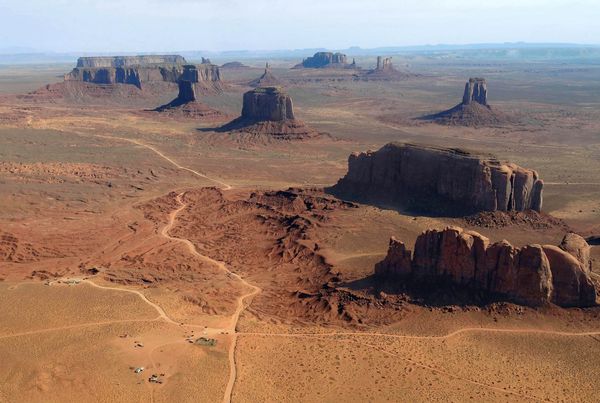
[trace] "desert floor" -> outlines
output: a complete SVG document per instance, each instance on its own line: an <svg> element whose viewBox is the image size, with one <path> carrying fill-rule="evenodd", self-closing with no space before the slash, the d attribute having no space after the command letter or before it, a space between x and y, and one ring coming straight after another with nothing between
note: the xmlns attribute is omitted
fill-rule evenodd
<svg viewBox="0 0 600 403"><path fill-rule="evenodd" d="M353 289L368 281L374 265L385 256L390 235L411 244L424 228L459 225L476 230L494 240L509 239L513 244L540 243L558 244L569 228L585 236L600 235L600 69L597 65L451 60L416 57L393 61L419 74L402 81L355 81L348 72L289 70L290 60L272 61L274 74L286 82L299 118L328 137L298 142L252 139L212 130L227 121L176 120L148 111L174 98L175 90L124 98L118 91L94 94L37 90L66 72L71 66L0 66L0 306L0 402L125 401L528 401L596 401L600 388L595 375L600 369L600 309L531 308L507 304L437 306L417 301L398 302L393 309L367 303L345 311L321 294L300 300L299 295L336 275ZM331 200L320 216L286 210L285 202L259 199L266 192L302 187L318 198L345 173L350 152L379 148L392 140L479 150L536 170L545 181L544 211L558 220L542 226L517 223L502 227L473 227L461 218L417 216L381 206L347 205ZM519 123L496 127L465 128L427 123L414 118L456 105L468 76L483 76L489 81L491 105L519 118ZM239 114L245 83L261 74L260 60L253 69L223 70L226 86L222 94L203 94L201 101L234 117ZM305 224L301 241L285 227L291 218ZM593 246L593 276L600 278L600 246ZM216 340L213 346L193 342L200 337ZM162 383L147 381L155 373Z"/></svg>

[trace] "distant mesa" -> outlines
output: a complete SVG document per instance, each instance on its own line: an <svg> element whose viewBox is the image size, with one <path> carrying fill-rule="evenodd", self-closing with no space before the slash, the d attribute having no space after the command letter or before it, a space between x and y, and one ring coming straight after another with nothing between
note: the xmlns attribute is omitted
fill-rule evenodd
<svg viewBox="0 0 600 403"><path fill-rule="evenodd" d="M413 255L401 241L391 238L387 255L384 260L375 265L374 274L391 287L426 290L432 299L442 294L441 289L452 289L458 294L465 294L473 299L479 299L485 302L502 300L529 306L538 306L551 303L564 307L586 307L596 305L596 288L590 277L589 246L583 238L575 234L567 234L560 246L531 244L520 248L514 246L505 240L490 245L489 239L476 232L464 230L459 227L449 227L442 230L433 229L425 231L416 239Z"/></svg>
<svg viewBox="0 0 600 403"><path fill-rule="evenodd" d="M155 109L156 112L160 112L172 116L178 116L190 118L207 119L205 118L216 119L224 117L225 114L206 105L197 101L195 90L195 85L192 81L182 80L178 83L179 92L177 97L172 101Z"/></svg>
<svg viewBox="0 0 600 403"><path fill-rule="evenodd" d="M483 126L499 126L511 123L516 123L514 119L490 106L488 103L488 91L486 79L481 78L470 78L465 87L462 102L451 109L438 113L422 117L421 120L426 120L445 125L470 126L474 127Z"/></svg>
<svg viewBox="0 0 600 403"><path fill-rule="evenodd" d="M542 207L543 182L536 171L524 168L512 163L501 162L491 155L480 155L460 149L425 146L405 143L389 143L377 151L355 153L349 156L347 174L327 191L341 198L435 215L457 216L471 214L483 211L521 211L530 210L540 211Z"/></svg>
<svg viewBox="0 0 600 403"><path fill-rule="evenodd" d="M387 81L404 80L409 78L414 75L408 73L399 71L393 66L391 57L387 57L377 56L377 64L375 69L369 70L362 74L357 75L358 78L367 81Z"/></svg>
<svg viewBox="0 0 600 403"><path fill-rule="evenodd" d="M186 64L186 60L182 56L176 55L143 55L139 56L118 56L96 57L79 57L77 63L77 68L107 68L130 67L145 67L163 64Z"/></svg>
<svg viewBox="0 0 600 403"><path fill-rule="evenodd" d="M202 92L221 92L222 88L219 67L210 63L208 59L202 58L202 64L196 65L187 63L183 56L173 55L145 55L139 56L89 57L82 57L78 59L77 66L69 73L65 75L65 81L76 81L104 85L129 84L141 89L147 84L163 82L177 83L182 80L189 81L196 83Z"/></svg>
<svg viewBox="0 0 600 403"><path fill-rule="evenodd" d="M325 52L317 52L311 57L304 59L303 62L294 66L295 69L302 68L334 68L351 69L356 68L356 64L354 60L349 64L347 60L347 56L341 53Z"/></svg>
<svg viewBox="0 0 600 403"><path fill-rule="evenodd" d="M283 83L272 73L269 63L266 63L265 69L263 74L258 78L249 82L248 85L252 87L268 87L279 86Z"/></svg>
<svg viewBox="0 0 600 403"><path fill-rule="evenodd" d="M232 61L234 62L230 62L224 63L221 67L221 68L226 69L246 69L250 68L250 67L242 63L237 61Z"/></svg>
<svg viewBox="0 0 600 403"><path fill-rule="evenodd" d="M286 140L298 140L316 137L320 134L295 117L291 97L279 87L259 87L245 93L243 97L243 106L241 116L217 130L221 132L232 131L246 133L259 136L263 135Z"/></svg>

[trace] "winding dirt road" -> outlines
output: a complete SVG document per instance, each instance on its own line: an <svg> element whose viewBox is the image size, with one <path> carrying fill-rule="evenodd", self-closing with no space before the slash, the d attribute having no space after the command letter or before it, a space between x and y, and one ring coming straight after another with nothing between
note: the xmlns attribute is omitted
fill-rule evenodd
<svg viewBox="0 0 600 403"><path fill-rule="evenodd" d="M183 211L187 206L182 199L185 193L181 193L177 195L176 199L180 207L170 213L168 224L163 227L161 231L161 235L170 240L182 243L186 245L191 254L210 264L215 265L229 276L238 280L246 287L251 290L238 298L236 310L232 316L229 324L226 328L218 329L210 329L214 332L223 332L232 335L231 343L228 355L230 372L228 381L222 402L227 403L231 402L231 397L237 374L235 358L235 352L237 344L237 339L236 328L240 315L247 306L246 301L261 292L261 289L249 283L237 274L229 270L223 262L218 261L199 253L193 243L187 239L171 236L169 233L172 228L179 213Z"/></svg>

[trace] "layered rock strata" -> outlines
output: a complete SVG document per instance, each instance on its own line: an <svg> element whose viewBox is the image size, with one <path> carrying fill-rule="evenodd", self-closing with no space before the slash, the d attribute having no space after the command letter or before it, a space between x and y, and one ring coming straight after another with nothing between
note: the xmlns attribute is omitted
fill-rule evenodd
<svg viewBox="0 0 600 403"><path fill-rule="evenodd" d="M291 97L279 87L260 87L253 90L246 92L243 97L243 105L241 116L233 121L222 127L217 131L240 131L260 135L266 135L283 138L292 139L299 139L318 136L317 132L307 126L301 121L296 119L293 110L293 103Z"/></svg>
<svg viewBox="0 0 600 403"><path fill-rule="evenodd" d="M311 57L304 59L303 62L295 66L295 68L351 68L355 67L355 63L348 64L348 59L346 55L341 53L325 52L317 52Z"/></svg>
<svg viewBox="0 0 600 403"><path fill-rule="evenodd" d="M486 80L482 78L470 78L465 85L462 99L460 103L452 108L445 111L422 117L421 119L433 121L440 124L451 125L476 127L481 126L500 126L511 123L516 123L515 119L490 106L488 102L488 89Z"/></svg>
<svg viewBox="0 0 600 403"><path fill-rule="evenodd" d="M512 245L505 240L490 245L489 239L473 231L467 231L457 227L449 227L442 230L427 230L417 238L414 248L414 254L401 242L392 237L386 258L375 266L375 275L393 282L408 285L427 285L435 293L435 288L449 284L470 291L486 300L505 300L529 306L538 306L549 303L565 307L583 307L596 305L596 289L583 262L570 253L556 246L532 244L519 248ZM586 249L583 238L577 238L578 247L574 251L578 253ZM579 237L574 234L569 234L565 237Z"/></svg>
<svg viewBox="0 0 600 403"><path fill-rule="evenodd" d="M76 67L69 73L65 75L65 81L79 81L105 85L118 84L131 84L141 89L144 83L151 82L169 82L174 83L185 81L202 84L203 88L221 91L221 79L219 67L208 63L203 63L198 65L188 64L182 56L133 56L131 57L98 57L80 58Z"/></svg>
<svg viewBox="0 0 600 403"><path fill-rule="evenodd" d="M542 207L543 182L536 171L524 168L512 163L504 163L491 156L478 155L463 150L398 143L389 143L377 151L354 153L349 157L347 174L335 185L327 190L336 196L353 200L392 206L441 215L461 215L484 211L522 211L530 209L540 211Z"/></svg>
<svg viewBox="0 0 600 403"><path fill-rule="evenodd" d="M155 111L167 114L173 116L179 116L191 118L219 118L225 116L225 114L206 105L197 101L195 89L195 85L193 82L183 80L178 83L179 92L177 97L172 101L155 109Z"/></svg>

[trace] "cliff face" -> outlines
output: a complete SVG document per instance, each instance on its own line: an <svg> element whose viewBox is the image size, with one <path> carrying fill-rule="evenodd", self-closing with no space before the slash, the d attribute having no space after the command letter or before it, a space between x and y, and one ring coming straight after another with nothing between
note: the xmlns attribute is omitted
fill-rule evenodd
<svg viewBox="0 0 600 403"><path fill-rule="evenodd" d="M480 104L486 106L488 105L487 100L488 93L486 80L482 78L470 78L465 87L462 104L464 105L468 105L475 102Z"/></svg>
<svg viewBox="0 0 600 403"><path fill-rule="evenodd" d="M180 56L137 56L133 57L116 57L82 58L78 59L78 66L65 76L65 81L80 81L98 84L132 84L141 89L144 82L158 82L162 81L176 83L184 81L201 84L201 87L208 90L221 91L221 80L220 71L218 66L206 63L198 65L185 64L185 59Z"/></svg>
<svg viewBox="0 0 600 403"><path fill-rule="evenodd" d="M75 68L66 78L67 80L80 81L98 84L131 84L141 89L142 87L139 69L137 68L127 68L123 67L111 68Z"/></svg>
<svg viewBox="0 0 600 403"><path fill-rule="evenodd" d="M244 93L242 113L240 117L217 129L220 132L234 132L243 133L253 140L276 138L286 140L302 140L319 136L319 133L306 125L302 121L295 119L291 97L279 87L260 87Z"/></svg>
<svg viewBox="0 0 600 403"><path fill-rule="evenodd" d="M277 87L265 87L246 92L243 97L243 101L242 118L251 121L278 121L291 120L295 119L293 111L293 106L291 98L287 94Z"/></svg>
<svg viewBox="0 0 600 403"><path fill-rule="evenodd" d="M450 284L479 295L483 294L487 300L501 299L535 307L550 302L564 307L579 306L583 307L595 305L596 297L595 288L583 264L573 255L555 246L532 244L517 249L506 240L490 245L489 239L473 231L466 231L458 227L450 227L443 230L427 230L416 239L412 260L411 253L402 242L392 239L386 258L375 266L375 275L398 283L427 285L435 293L435 287ZM586 249L583 244L579 242L580 249Z"/></svg>
<svg viewBox="0 0 600 403"><path fill-rule="evenodd" d="M80 57L77 62L77 68L105 68L128 67L141 67L150 65L165 64L186 64L186 60L182 56L176 55L144 55L140 56L121 56L99 57Z"/></svg>
<svg viewBox="0 0 600 403"><path fill-rule="evenodd" d="M536 172L510 163L501 163L494 158L475 155L461 150L429 147L409 144L391 143L374 152L353 153L349 158L347 174L334 186L327 190L340 197L381 204L390 204L401 207L430 213L456 215L495 210L508 211L512 210L521 211L529 209L540 211L542 207L543 182Z"/></svg>
<svg viewBox="0 0 600 403"><path fill-rule="evenodd" d="M305 68L326 68L330 67L337 68L341 67L342 68L353 66L353 64L348 64L347 57L346 55L341 53L323 52L317 52L311 57L306 58L302 63L296 66L296 68L304 67Z"/></svg>

